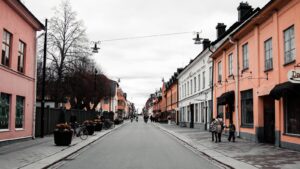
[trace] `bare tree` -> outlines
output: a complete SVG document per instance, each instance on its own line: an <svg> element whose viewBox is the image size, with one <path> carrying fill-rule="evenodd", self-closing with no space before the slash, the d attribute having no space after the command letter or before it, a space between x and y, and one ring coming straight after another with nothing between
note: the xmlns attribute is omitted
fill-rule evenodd
<svg viewBox="0 0 300 169"><path fill-rule="evenodd" d="M75 71L78 66L82 65L84 61L89 61L88 56L90 56L89 47L89 43L87 38L85 29L82 21L77 20L76 16L76 12L72 11L71 5L69 0L64 0L57 10L55 8L55 16L50 19L49 23L48 36L49 36L48 43L48 54L51 59L50 68L51 72L54 76L55 85L54 98L57 101L62 101L64 96L64 92L65 90L63 84L65 76L71 72Z"/></svg>

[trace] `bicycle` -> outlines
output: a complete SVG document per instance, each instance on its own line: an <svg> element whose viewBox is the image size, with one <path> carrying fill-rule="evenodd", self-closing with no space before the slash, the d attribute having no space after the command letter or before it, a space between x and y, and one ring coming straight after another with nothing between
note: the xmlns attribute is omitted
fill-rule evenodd
<svg viewBox="0 0 300 169"><path fill-rule="evenodd" d="M89 134L87 128L86 130L86 126L84 125L79 125L75 128L74 132L74 136L75 134L76 136L81 138L82 140L86 140L87 139Z"/></svg>
<svg viewBox="0 0 300 169"><path fill-rule="evenodd" d="M104 129L109 129L115 127L113 122L110 120L106 119L105 121L104 119L103 128Z"/></svg>

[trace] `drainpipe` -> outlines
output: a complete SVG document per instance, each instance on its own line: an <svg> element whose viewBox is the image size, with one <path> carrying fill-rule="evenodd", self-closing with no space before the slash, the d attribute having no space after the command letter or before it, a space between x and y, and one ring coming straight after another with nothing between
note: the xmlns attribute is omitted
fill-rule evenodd
<svg viewBox="0 0 300 169"><path fill-rule="evenodd" d="M239 72L239 47L238 49L239 45L239 41L238 40L234 40L231 35L230 37L229 35L229 42L234 45L236 46L236 58L237 62L236 73L235 87L236 85L235 94L235 103L236 119L236 132L238 138L240 136L240 132L239 117L239 75L240 77Z"/></svg>
<svg viewBox="0 0 300 169"><path fill-rule="evenodd" d="M213 94L214 88L214 84L213 86L214 82L214 77L213 79L214 71L214 59L212 59L212 72L211 77L212 75L211 88L211 110L210 115L211 113L210 117L211 119L208 119L211 121L212 119L213 117L214 103L213 104L214 100ZM208 47L209 51L213 54L214 53L211 49L210 47L212 46L210 46Z"/></svg>

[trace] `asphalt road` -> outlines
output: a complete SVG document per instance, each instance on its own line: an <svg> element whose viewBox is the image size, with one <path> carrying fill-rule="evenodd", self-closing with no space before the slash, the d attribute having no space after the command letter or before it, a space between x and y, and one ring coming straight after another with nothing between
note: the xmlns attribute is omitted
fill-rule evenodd
<svg viewBox="0 0 300 169"><path fill-rule="evenodd" d="M140 119L138 123L135 121L117 130L91 145L83 151L64 161L57 167L61 169L134 169L214 169L219 168L202 158L184 146L171 136L168 135L157 128L150 123L146 124Z"/></svg>

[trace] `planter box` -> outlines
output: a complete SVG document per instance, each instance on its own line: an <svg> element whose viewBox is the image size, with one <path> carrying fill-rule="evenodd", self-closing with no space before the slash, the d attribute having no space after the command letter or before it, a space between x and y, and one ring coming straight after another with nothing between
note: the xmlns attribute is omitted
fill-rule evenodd
<svg viewBox="0 0 300 169"><path fill-rule="evenodd" d="M93 135L95 130L95 126L93 125L87 125L86 128L89 134L89 135Z"/></svg>
<svg viewBox="0 0 300 169"><path fill-rule="evenodd" d="M102 129L103 124L101 123L97 123L95 126L95 131L101 131Z"/></svg>
<svg viewBox="0 0 300 169"><path fill-rule="evenodd" d="M72 138L73 132L71 131L66 132L62 131L54 131L54 143L58 146L69 146L71 144L72 140Z"/></svg>

